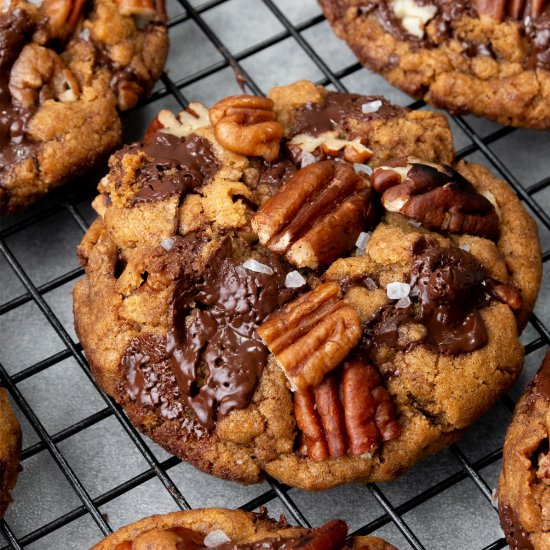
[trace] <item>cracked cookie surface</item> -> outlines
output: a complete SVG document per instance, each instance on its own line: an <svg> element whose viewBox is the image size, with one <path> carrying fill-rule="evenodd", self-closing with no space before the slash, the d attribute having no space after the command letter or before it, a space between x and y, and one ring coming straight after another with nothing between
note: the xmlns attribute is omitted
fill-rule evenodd
<svg viewBox="0 0 550 550"><path fill-rule="evenodd" d="M167 55L168 42L165 24L166 16L163 1L100 0L72 2L67 0L45 0L37 5L23 0L12 0L5 3L0 18L0 214L10 214L37 200L51 189L67 182L91 167L120 144L121 126L118 111L132 108L141 97L149 92L160 75Z"/></svg>
<svg viewBox="0 0 550 550"><path fill-rule="evenodd" d="M502 124L538 129L550 128L550 4L546 2L519 2L467 0L456 2L445 0L319 0L325 14L339 37L347 42L363 64L380 73L392 84L412 96L457 114L470 113L492 119Z"/></svg>
<svg viewBox="0 0 550 550"><path fill-rule="evenodd" d="M549 464L550 388L550 352L548 352L537 374L527 387L517 405L510 425L507 431L503 451L503 464L499 480L498 497L498 505L501 524L511 550L543 550L550 547L550 525L548 519L550 511L550 473Z"/></svg>
<svg viewBox="0 0 550 550"><path fill-rule="evenodd" d="M149 517L120 529L95 546L91 550L175 550L179 548L187 548L191 550L203 550L208 547L218 550L252 550L256 549L279 550L306 548L312 550L396 550L392 545L377 537L362 536L347 538L347 524L339 520L332 520L318 528L308 529L290 526L283 515L278 522L269 518L265 509L261 509L259 514L235 510L213 509L199 509Z"/></svg>
<svg viewBox="0 0 550 550"><path fill-rule="evenodd" d="M133 423L160 445L210 474L246 483L257 483L267 473L293 486L317 490L352 481L378 481L394 478L417 461L451 443L509 387L521 369L524 350L517 339L533 307L541 278L540 252L536 227L511 189L479 165L453 162L452 140L445 117L437 113L407 111L378 98L335 93L304 81L269 91L269 101L243 96L223 100L209 111L195 102L177 116L162 110L148 130L143 143L126 146L111 157L109 174L101 181L94 207L100 216L88 230L78 250L87 275L74 289L75 326L99 386L121 403ZM431 216L423 214L422 201L431 205Z"/></svg>
<svg viewBox="0 0 550 550"><path fill-rule="evenodd" d="M0 388L0 519L4 514L6 509L11 501L10 492L14 488L18 474L20 470L21 434L19 424L11 407L6 394L5 390Z"/></svg>

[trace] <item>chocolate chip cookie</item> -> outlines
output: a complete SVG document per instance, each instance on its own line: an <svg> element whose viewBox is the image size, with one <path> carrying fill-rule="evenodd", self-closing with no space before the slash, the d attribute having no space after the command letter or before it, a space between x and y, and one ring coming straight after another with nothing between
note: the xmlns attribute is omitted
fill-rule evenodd
<svg viewBox="0 0 550 550"><path fill-rule="evenodd" d="M492 119L502 124L538 129L550 128L550 5L549 1L461 0L319 0L325 14L339 37L348 43L363 64L380 73L391 83L410 95L457 114L471 113Z"/></svg>
<svg viewBox="0 0 550 550"><path fill-rule="evenodd" d="M21 433L19 425L8 400L6 392L0 388L0 519L4 514L6 509L11 501L10 492L15 485L16 479L20 469L21 437Z"/></svg>
<svg viewBox="0 0 550 550"><path fill-rule="evenodd" d="M393 478L419 459L451 443L511 385L523 364L523 349L517 339L534 305L542 273L536 226L509 187L482 167L461 162L451 167L454 147L445 116L431 112L416 112L393 106L381 98L331 92L305 81L271 90L268 98L229 96L209 109L195 102L177 116L161 110L142 142L124 147L110 158L110 172L100 183L94 206L100 216L84 237L78 253L87 275L74 289L75 326L99 386L119 402L137 427L166 449L213 475L246 483L257 483L267 473L293 486L316 490L354 481L379 481Z"/></svg>
<svg viewBox="0 0 550 550"><path fill-rule="evenodd" d="M121 135L121 126L117 108L123 110L133 107L141 96L149 92L161 73L167 54L166 14L163 0L46 0L32 3L26 0L8 0L0 14L0 214L10 214L38 199L51 189L68 181L92 166L119 144Z"/></svg>
<svg viewBox="0 0 550 550"><path fill-rule="evenodd" d="M550 488L549 426L550 422L550 350L546 356L538 373L528 386L516 407L512 421L507 431L503 452L503 465L499 480L498 497L498 505L501 523L511 550L542 550L550 547Z"/></svg>
<svg viewBox="0 0 550 550"><path fill-rule="evenodd" d="M259 514L225 509L197 509L195 510L152 516L120 529L95 546L91 550L175 550L181 548L192 550L203 550L207 548L218 550L254 550L258 549L273 550L299 549L316 550L396 550L393 546L379 538L366 536L347 538L347 524L339 520L333 520L316 529L307 529L290 526L283 517L278 521L270 519L264 509Z"/></svg>

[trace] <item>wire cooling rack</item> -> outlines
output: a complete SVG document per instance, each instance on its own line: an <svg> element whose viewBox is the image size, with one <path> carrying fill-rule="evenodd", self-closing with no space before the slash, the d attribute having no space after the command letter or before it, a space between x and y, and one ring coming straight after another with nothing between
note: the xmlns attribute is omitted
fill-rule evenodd
<svg viewBox="0 0 550 550"><path fill-rule="evenodd" d="M526 366L519 382L457 445L423 462L392 484L351 485L312 495L269 480L258 486L244 487L207 476L171 456L142 436L132 427L119 407L96 388L72 326L71 289L83 272L76 262L74 250L94 215L89 206L101 171L50 197L18 217L0 220L0 383L8 389L24 431L23 471L14 494L15 501L0 525L0 549L88 548L114 529L147 515L201 506L221 506L253 510L265 504L273 516L283 512L292 521L305 526L316 525L336 516L347 520L354 534L374 534L384 537L401 549L442 548L505 548L492 495L500 469L502 441L514 404L527 380L532 377L550 340L550 132L538 133L502 127L473 117L453 117L451 123L459 156L484 164L508 181L537 220L541 236L545 274L537 308L522 338L526 348ZM160 108L179 109L192 99L211 104L225 95L239 93L234 70L240 71L249 90L260 95L272 86L305 77L339 90L382 94L398 103L425 109L359 65L350 50L334 36L314 0L169 0L171 51L166 71L151 97L137 109L125 115L125 142L137 139Z"/></svg>

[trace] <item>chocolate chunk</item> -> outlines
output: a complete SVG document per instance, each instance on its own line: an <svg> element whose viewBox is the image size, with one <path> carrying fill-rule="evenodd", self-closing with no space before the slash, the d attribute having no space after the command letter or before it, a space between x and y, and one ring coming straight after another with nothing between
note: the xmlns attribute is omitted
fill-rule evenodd
<svg viewBox="0 0 550 550"><path fill-rule="evenodd" d="M384 99L380 97L363 96L356 94L329 92L323 104L313 103L308 103L297 110L292 130L293 134L307 133L315 136L325 132L333 130L337 127L343 125L347 119L366 120L395 117L401 112L400 108L392 105ZM368 113L363 113L362 105L378 100L382 103L378 110Z"/></svg>
<svg viewBox="0 0 550 550"><path fill-rule="evenodd" d="M533 20L527 25L526 32L527 36L531 39L533 48L530 63L532 66L550 70L550 12L545 12L543 15Z"/></svg>
<svg viewBox="0 0 550 550"><path fill-rule="evenodd" d="M418 294L410 297L411 305L404 308L398 308L393 304L381 306L364 327L364 336L361 347L366 354L373 356L381 346L386 346L396 351L407 351L418 344L426 345L438 353L457 355L474 351L484 347L488 341L488 334L479 310L489 305L495 297L492 292L494 284L481 265L473 255L459 248L441 246L436 242L422 237L414 244L413 251L415 257L410 281L411 288L416 287ZM421 323L426 327L428 336L424 339L403 344L399 344L399 326L409 323ZM362 280L356 280L355 285L361 286Z"/></svg>
<svg viewBox="0 0 550 550"><path fill-rule="evenodd" d="M195 134L182 139L168 133L158 131L149 136L143 145L135 144L123 148L113 155L112 165L121 164L125 154L142 151L150 158L140 166L136 180L142 185L133 200L133 205L148 202L159 201L173 195L183 195L202 186L215 176L220 166L208 140Z"/></svg>
<svg viewBox="0 0 550 550"><path fill-rule="evenodd" d="M490 302L491 297L487 289L488 276L482 266L473 255L459 248L435 246L422 237L415 245L413 251L416 257L411 278L411 287L416 286L419 291L420 319L428 330L428 342L441 353L456 354L472 352L485 346L488 340L487 331L479 310Z"/></svg>

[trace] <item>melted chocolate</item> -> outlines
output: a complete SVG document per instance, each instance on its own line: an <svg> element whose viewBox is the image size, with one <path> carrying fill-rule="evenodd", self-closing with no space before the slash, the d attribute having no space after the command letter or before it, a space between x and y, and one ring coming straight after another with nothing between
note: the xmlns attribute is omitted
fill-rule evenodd
<svg viewBox="0 0 550 550"><path fill-rule="evenodd" d="M511 550L534 550L534 547L529 538L528 534L523 528L515 511L508 505L503 505L499 510L500 522Z"/></svg>
<svg viewBox="0 0 550 550"><path fill-rule="evenodd" d="M115 163L120 163L124 155L130 152L142 151L151 159L143 162L137 175L137 180L141 183L141 187L133 200L133 204L158 201L162 200L172 195L181 195L200 187L210 180L219 170L219 164L208 140L200 136L193 134L183 139L168 133L158 131L149 136L143 145L136 144L125 147L114 155Z"/></svg>
<svg viewBox="0 0 550 550"><path fill-rule="evenodd" d="M550 71L550 11L547 11L539 17L529 22L526 28L526 35L531 39L533 49L530 64L534 67L539 67Z"/></svg>
<svg viewBox="0 0 550 550"><path fill-rule="evenodd" d="M272 195L298 171L295 165L291 160L285 159L280 160L273 163L269 163L262 159L258 169L258 175L256 181L251 182L252 186L257 188L261 186L267 187L269 191L267 194Z"/></svg>
<svg viewBox="0 0 550 550"><path fill-rule="evenodd" d="M363 96L356 94L329 92L323 104L309 102L297 110L293 126L293 134L306 133L315 136L334 129L345 124L346 119L370 120L395 117L403 110L398 107L394 106L381 97L372 96ZM374 101L381 101L382 105L378 111L370 113L362 113L362 105Z"/></svg>
<svg viewBox="0 0 550 550"><path fill-rule="evenodd" d="M268 352L255 330L270 313L291 299L295 291L284 288L286 271L278 258L265 253L257 260L273 269L273 274L259 273L243 268L240 261L235 261L232 242L228 237L215 253L201 273L195 272L191 265L207 242L206 238L192 235L184 238L178 237L170 252L174 265L179 265L182 272L178 273L172 309L172 327L166 339L156 335L142 335L131 342L121 363L127 373L125 392L143 406L158 408L165 418L172 419L182 415L185 409L191 409L194 414L193 421L184 423L186 428L196 430L195 419L199 426L198 430L211 429L217 419L226 415L233 410L245 408L250 402L266 362Z"/></svg>
<svg viewBox="0 0 550 550"><path fill-rule="evenodd" d="M412 252L418 257L414 260L410 286L415 286L419 289L420 320L428 329L428 343L442 353L457 354L472 352L485 346L488 340L487 331L479 310L490 302L491 298L487 289L488 278L486 272L473 255L459 248L435 246L423 238L416 242Z"/></svg>
<svg viewBox="0 0 550 550"><path fill-rule="evenodd" d="M25 45L29 40L35 26L24 10L18 8L10 12L0 14L0 170L29 157L36 146L29 141L26 136L28 122L34 113L35 109L25 109L12 103L12 99L9 89L10 68Z"/></svg>
<svg viewBox="0 0 550 550"><path fill-rule="evenodd" d="M393 304L382 306L364 326L364 337L360 347L370 356L374 356L380 347L387 346L396 351L407 351L418 344L426 345L439 353L454 355L471 352L481 348L487 344L488 338L487 331L479 310L488 305L493 298L491 293L492 283L485 271L473 255L457 247L442 247L436 242L421 238L413 246L414 261L411 276L411 288L416 287L419 295L411 297L411 306L404 308L398 308ZM421 323L427 328L427 336L425 340L411 342L403 345L399 343L399 326L410 323ZM361 279L352 283L361 285Z"/></svg>

